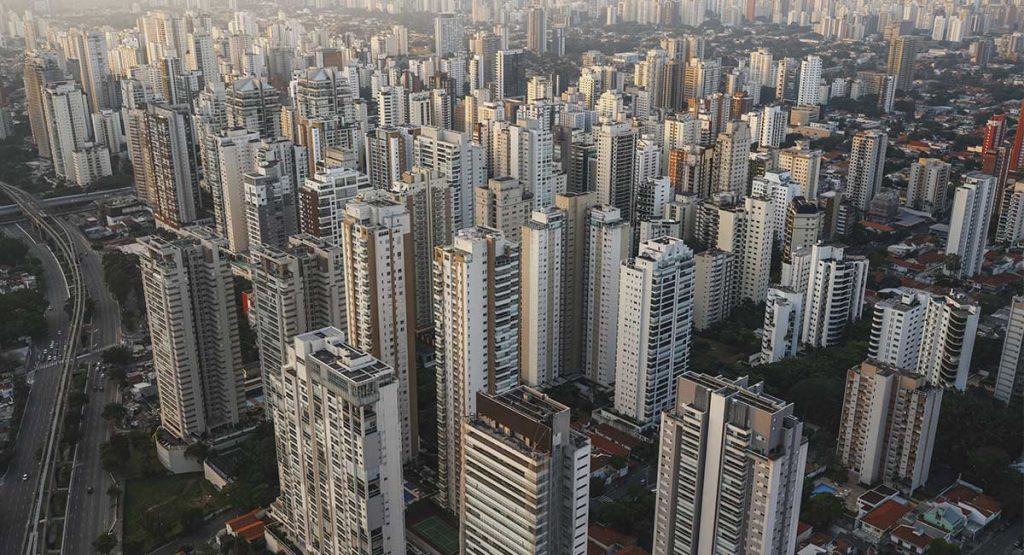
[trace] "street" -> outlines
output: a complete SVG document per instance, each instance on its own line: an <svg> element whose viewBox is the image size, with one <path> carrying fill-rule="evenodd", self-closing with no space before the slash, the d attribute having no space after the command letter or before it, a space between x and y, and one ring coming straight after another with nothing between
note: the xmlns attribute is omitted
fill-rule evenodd
<svg viewBox="0 0 1024 555"><path fill-rule="evenodd" d="M64 307L69 296L68 289L58 262L45 243L37 245L22 227L10 225L3 228L4 234L26 240L32 255L41 260L45 274L45 296L52 309L46 315L50 337L38 341L38 347L33 349L27 364L31 386L25 411L16 441L15 453L7 472L0 480L0 516L0 554L19 554L23 542L27 519L31 511L38 473L38 453L43 449L52 418L59 375L59 360L48 361L43 359L42 350L53 341L57 353L67 338L69 319ZM28 480L22 481L22 475L28 475Z"/></svg>
<svg viewBox="0 0 1024 555"><path fill-rule="evenodd" d="M64 529L64 553L68 555L93 554L92 543L98 535L111 529L116 517L116 499L106 494L111 483L110 476L101 468L100 447L109 438L111 426L102 416L102 409L107 403L120 402L117 386L102 376L94 363L99 363L101 350L121 342L121 321L119 308L105 284L100 256L90 248L89 243L73 225L68 225L69 233L81 255L80 264L82 274L89 296L94 302L91 329L91 344L87 351L94 353L87 358L90 363L87 390L89 401L85 407L69 494L67 518ZM90 486L94 492L88 493Z"/></svg>

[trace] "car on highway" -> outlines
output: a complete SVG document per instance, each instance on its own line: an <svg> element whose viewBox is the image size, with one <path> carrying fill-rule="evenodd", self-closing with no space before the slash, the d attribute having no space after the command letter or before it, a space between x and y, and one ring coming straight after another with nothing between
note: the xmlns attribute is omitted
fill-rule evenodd
<svg viewBox="0 0 1024 555"><path fill-rule="evenodd" d="M22 481L27 481L28 479L28 475L27 473L22 475Z"/></svg>
<svg viewBox="0 0 1024 555"><path fill-rule="evenodd" d="M94 487L92 486L88 486L87 489L87 494L92 494L94 490Z"/></svg>

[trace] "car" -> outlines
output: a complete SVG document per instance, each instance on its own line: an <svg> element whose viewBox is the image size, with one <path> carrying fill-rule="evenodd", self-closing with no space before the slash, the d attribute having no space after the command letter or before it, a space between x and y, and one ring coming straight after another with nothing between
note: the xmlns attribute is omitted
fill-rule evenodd
<svg viewBox="0 0 1024 555"><path fill-rule="evenodd" d="M92 494L94 490L93 486L88 486L86 492L87 490L87 494Z"/></svg>
<svg viewBox="0 0 1024 555"><path fill-rule="evenodd" d="M22 475L22 481L27 481L28 479L28 475L27 473Z"/></svg>

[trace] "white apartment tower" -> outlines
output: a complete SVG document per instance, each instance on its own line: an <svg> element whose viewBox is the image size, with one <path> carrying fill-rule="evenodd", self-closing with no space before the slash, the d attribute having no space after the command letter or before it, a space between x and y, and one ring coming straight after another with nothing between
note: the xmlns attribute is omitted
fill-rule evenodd
<svg viewBox="0 0 1024 555"><path fill-rule="evenodd" d="M998 217L997 230L995 236L995 242L1003 244L1013 244L1024 238L1024 181L1019 181L1006 185L1003 193L1003 198Z"/></svg>
<svg viewBox="0 0 1024 555"><path fill-rule="evenodd" d="M615 380L617 333L618 335L619 280L620 264L631 256L632 234L629 222L622 217L621 211L614 207L605 205L592 208L589 212L586 249L585 285L585 314L584 367L591 380L605 386L611 386Z"/></svg>
<svg viewBox="0 0 1024 555"><path fill-rule="evenodd" d="M794 553L808 443L802 434L802 423L793 413L793 405L765 394L762 384L750 385L745 377L735 380L688 372L678 379L678 393L673 409L661 414L660 442L652 554L657 555L729 553L734 554L773 554Z"/></svg>
<svg viewBox="0 0 1024 555"><path fill-rule="evenodd" d="M641 425L655 425L659 414L674 405L676 380L688 369L693 322L694 272L693 251L680 239L664 237L640 244L637 256L622 263L620 271L618 319L618 331L616 343L615 393L614 406L616 411L631 418Z"/></svg>
<svg viewBox="0 0 1024 555"><path fill-rule="evenodd" d="M797 355L800 343L802 327L804 295L787 287L778 286L767 289L760 364L770 364Z"/></svg>
<svg viewBox="0 0 1024 555"><path fill-rule="evenodd" d="M81 87L73 81L60 81L46 84L42 89L43 111L47 134L47 138L56 176L71 181L75 181L75 171L73 159L73 152L82 148L91 140L89 102Z"/></svg>
<svg viewBox="0 0 1024 555"><path fill-rule="evenodd" d="M238 128L227 130L212 140L216 143L219 179L213 181L219 185L219 191L211 191L214 197L214 209L218 230L227 240L229 248L236 253L243 253L249 250L249 242L245 200L245 175L253 171L256 163L256 152L260 145L259 132Z"/></svg>
<svg viewBox="0 0 1024 555"><path fill-rule="evenodd" d="M463 465L460 553L479 555L502 553L510 555L585 555L587 551L587 533L589 506L590 439L570 427L570 409L531 388L521 386L501 394L477 393L476 415L464 425L465 447Z"/></svg>
<svg viewBox="0 0 1024 555"><path fill-rule="evenodd" d="M507 391L518 385L520 320L519 315L519 248L492 228L474 227L457 231L450 246L436 247L434 257L434 304L435 360L437 376L438 479L440 502L455 514L459 512L463 451L463 427L466 420L476 413L476 392L483 391L494 394Z"/></svg>
<svg viewBox="0 0 1024 555"><path fill-rule="evenodd" d="M951 292L945 296L931 298L924 316L921 350L916 370L924 376L929 384L961 391L966 389L975 338L982 308L976 302L961 293Z"/></svg>
<svg viewBox="0 0 1024 555"><path fill-rule="evenodd" d="M159 392L161 428L175 438L186 441L196 440L219 426L237 424L245 401L232 271L224 243L209 228L193 227L182 231L180 238L171 241L153 235L140 239L140 264L155 367Z"/></svg>
<svg viewBox="0 0 1024 555"><path fill-rule="evenodd" d="M470 142L467 137L453 131L430 127L424 127L414 141L414 164L440 172L445 178L449 186L452 216L452 228L456 230L470 227L474 224L473 205L475 187L483 186L487 179L484 151L480 145Z"/></svg>
<svg viewBox="0 0 1024 555"><path fill-rule="evenodd" d="M923 377L903 372L895 368L868 360L848 371L837 448L837 457L840 463L858 474L860 483L871 485L880 481L907 494L911 494L928 479L943 390L939 387L928 385Z"/></svg>
<svg viewBox="0 0 1024 555"><path fill-rule="evenodd" d="M520 359L521 382L532 387L546 387L562 376L562 316L565 255L566 215L562 210L554 207L533 211L530 218L522 227L521 252L521 291L520 312L521 316Z"/></svg>
<svg viewBox="0 0 1024 555"><path fill-rule="evenodd" d="M726 124L725 130L718 135L715 146L714 161L713 186L716 192L730 192L740 194L745 193L747 186L751 137L751 131L746 122L738 121L731 121Z"/></svg>
<svg viewBox="0 0 1024 555"><path fill-rule="evenodd" d="M337 245L342 245L342 225L345 205L356 198L357 194L371 190L369 177L353 169L340 167L322 170L307 178L299 190L299 200L300 228L303 233L324 238Z"/></svg>
<svg viewBox="0 0 1024 555"><path fill-rule="evenodd" d="M945 273L955 279L968 279L980 273L984 256L989 225L993 210L993 204L997 185L995 177L975 171L963 175L963 184L956 188L954 195L946 247L947 257L953 255L953 263L947 263Z"/></svg>
<svg viewBox="0 0 1024 555"><path fill-rule="evenodd" d="M797 105L818 105L822 104L820 96L820 87L822 68L822 61L820 57L812 55L806 57L801 63L800 68L799 85L797 99Z"/></svg>
<svg viewBox="0 0 1024 555"><path fill-rule="evenodd" d="M404 205L386 199L369 197L346 204L342 230L348 327L348 343L390 366L398 385L399 419L402 442L402 463L413 461L418 453L418 420L415 353L415 290L414 247L410 215Z"/></svg>
<svg viewBox="0 0 1024 555"><path fill-rule="evenodd" d="M927 212L935 216L945 213L947 190L949 183L951 165L939 159L933 158L921 158L910 166L910 176L907 188L907 206L913 209Z"/></svg>
<svg viewBox="0 0 1024 555"><path fill-rule="evenodd" d="M818 245L795 252L793 266L797 279L793 284L793 288L804 294L804 309L802 342L813 347L827 347L839 342L847 324L860 319L862 313L868 268L868 262L864 257L845 255L843 246Z"/></svg>
<svg viewBox="0 0 1024 555"><path fill-rule="evenodd" d="M742 206L718 206L717 248L737 255L737 277L735 281L737 289L737 299L749 299L755 303L763 302L769 284L773 230L772 204L770 200L759 197L746 197Z"/></svg>
<svg viewBox="0 0 1024 555"><path fill-rule="evenodd" d="M288 348L286 364L282 370L283 398L274 408L274 423L280 439L277 454L281 486L280 497L274 502L272 514L279 519L292 542L306 553L321 555L338 555L354 553L379 553L385 555L400 555L406 552L405 538L398 384L392 369L372 356L346 343L344 332L328 327L297 336Z"/></svg>
<svg viewBox="0 0 1024 555"><path fill-rule="evenodd" d="M1024 366L1022 366L1022 350L1024 350L1024 296L1015 296L1011 304L996 382L994 396L1001 401L1008 404L1021 402L1024 391Z"/></svg>

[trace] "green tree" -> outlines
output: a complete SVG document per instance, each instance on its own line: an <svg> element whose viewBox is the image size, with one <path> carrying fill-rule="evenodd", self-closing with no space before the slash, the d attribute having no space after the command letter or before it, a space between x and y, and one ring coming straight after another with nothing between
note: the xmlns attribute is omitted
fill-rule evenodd
<svg viewBox="0 0 1024 555"><path fill-rule="evenodd" d="M102 533L93 542L93 547L100 553L105 555L111 553L117 545L117 539L113 534L107 533Z"/></svg>
<svg viewBox="0 0 1024 555"><path fill-rule="evenodd" d="M22 263L28 252L28 248L26 244L20 240L10 237L4 236L0 236L0 266L16 266Z"/></svg>
<svg viewBox="0 0 1024 555"><path fill-rule="evenodd" d="M104 419L113 422L121 421L127 414L127 409L121 403L109 403L104 406L101 414Z"/></svg>
<svg viewBox="0 0 1024 555"><path fill-rule="evenodd" d="M188 446L185 451L185 456L197 462L204 462L209 455L211 451L209 446L202 442L197 442Z"/></svg>
<svg viewBox="0 0 1024 555"><path fill-rule="evenodd" d="M843 501L839 498L831 494L825 493L820 493L810 497L807 502L801 508L801 520L813 526L816 530L823 531L827 530L832 523L843 515L844 511Z"/></svg>
<svg viewBox="0 0 1024 555"><path fill-rule="evenodd" d="M102 361L107 364L121 366L129 364L135 359L130 348L126 346L117 345L110 347L103 351L102 355Z"/></svg>
<svg viewBox="0 0 1024 555"><path fill-rule="evenodd" d="M192 532L198 530L203 525L204 519L203 511L196 507L192 507L182 512L179 517L179 523L181 524L182 530L186 533Z"/></svg>

